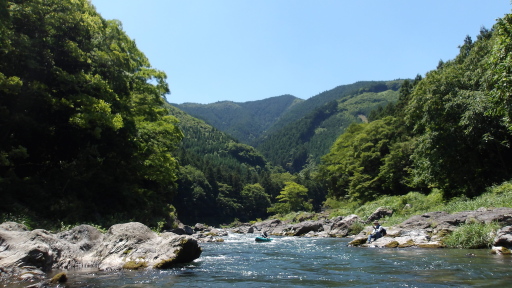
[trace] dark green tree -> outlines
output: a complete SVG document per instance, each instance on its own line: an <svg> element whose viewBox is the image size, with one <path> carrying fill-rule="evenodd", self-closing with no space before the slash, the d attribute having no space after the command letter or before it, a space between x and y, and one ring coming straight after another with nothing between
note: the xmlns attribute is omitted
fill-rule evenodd
<svg viewBox="0 0 512 288"><path fill-rule="evenodd" d="M104 20L87 0L8 1L7 17L2 17L0 48L0 139L0 175L3 212L30 213L42 219L75 223L79 221L108 222L133 219L153 225L171 212L170 206L177 177L177 162L171 153L182 136L173 117L168 116L163 106L163 97L168 91L164 73L151 68L149 61L124 32L119 22Z"/></svg>

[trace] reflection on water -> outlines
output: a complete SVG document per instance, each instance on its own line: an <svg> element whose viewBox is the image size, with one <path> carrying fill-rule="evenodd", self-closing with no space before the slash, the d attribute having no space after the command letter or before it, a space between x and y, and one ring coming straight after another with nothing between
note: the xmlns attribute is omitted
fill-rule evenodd
<svg viewBox="0 0 512 288"><path fill-rule="evenodd" d="M397 249L387 249L347 247L348 239L320 238L277 237L273 242L256 243L253 235L238 235L230 234L223 243L212 243L202 244L203 255L192 263L168 270L123 271L106 273L93 270L67 271L69 280L67 287L233 287L384 287L500 287L509 286L512 280L511 257L490 254L488 250L420 249L415 248ZM472 252L475 256L467 256Z"/></svg>

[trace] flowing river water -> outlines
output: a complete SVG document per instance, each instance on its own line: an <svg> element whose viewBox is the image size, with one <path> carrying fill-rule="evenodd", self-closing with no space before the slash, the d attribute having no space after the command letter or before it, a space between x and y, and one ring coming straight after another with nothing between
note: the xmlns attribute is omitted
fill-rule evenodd
<svg viewBox="0 0 512 288"><path fill-rule="evenodd" d="M347 247L350 239L326 238L278 237L271 242L259 243L254 241L255 235L231 234L221 243L207 243L201 244L203 251L202 256L191 263L169 270L155 270L108 272L100 272L92 270L67 271L69 281L65 287L241 287L245 288L254 287L512 287L512 256L491 255L489 250L432 249L406 248L402 249L388 248L367 248Z"/></svg>

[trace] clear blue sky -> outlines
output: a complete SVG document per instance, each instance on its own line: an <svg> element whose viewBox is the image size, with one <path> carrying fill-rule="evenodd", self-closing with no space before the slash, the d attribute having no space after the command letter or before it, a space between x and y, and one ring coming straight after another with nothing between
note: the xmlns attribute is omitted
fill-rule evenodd
<svg viewBox="0 0 512 288"><path fill-rule="evenodd" d="M475 40L482 26L490 29L497 19L510 12L512 7L509 0L364 0L360 1L330 0L152 0L90 0L103 18L120 20L126 33L136 41L138 47L149 59L153 67L166 72L171 93L167 98L172 103L210 103L225 100L240 102L257 100L287 94L306 99L337 86L363 80L392 80L400 78L413 78L434 69L440 60L446 61L455 58L467 34Z"/></svg>

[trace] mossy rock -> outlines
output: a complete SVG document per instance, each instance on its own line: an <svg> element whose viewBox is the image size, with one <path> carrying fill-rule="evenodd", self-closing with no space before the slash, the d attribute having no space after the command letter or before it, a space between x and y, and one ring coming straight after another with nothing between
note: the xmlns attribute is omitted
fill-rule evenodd
<svg viewBox="0 0 512 288"><path fill-rule="evenodd" d="M440 243L424 243L416 245L420 248L445 248L446 246Z"/></svg>
<svg viewBox="0 0 512 288"><path fill-rule="evenodd" d="M441 238L443 238L451 234L452 232L451 230L443 229L444 230L440 230L436 233L436 237L437 236Z"/></svg>
<svg viewBox="0 0 512 288"><path fill-rule="evenodd" d="M349 241L349 245L355 246L359 246L366 243L367 239L365 238L357 238L359 239L355 239L350 242Z"/></svg>
<svg viewBox="0 0 512 288"><path fill-rule="evenodd" d="M123 265L123 269L133 270L137 270L142 268L142 269L147 267L147 263L143 261L128 261Z"/></svg>
<svg viewBox="0 0 512 288"><path fill-rule="evenodd" d="M224 242L224 239L223 238L219 238L214 241L216 242Z"/></svg>
<svg viewBox="0 0 512 288"><path fill-rule="evenodd" d="M200 257L202 251L201 247L197 247L197 243L184 239L179 243L183 246L175 251L175 257L163 260L158 263L156 263L153 267L157 269L166 269L171 268L177 264L190 262Z"/></svg>
<svg viewBox="0 0 512 288"><path fill-rule="evenodd" d="M387 244L383 246L385 247L388 248L397 248L399 246L399 242L397 241L392 241Z"/></svg>
<svg viewBox="0 0 512 288"><path fill-rule="evenodd" d="M65 283L67 281L67 277L66 273L62 272L57 274L51 278L50 283L54 284L61 283Z"/></svg>
<svg viewBox="0 0 512 288"><path fill-rule="evenodd" d="M509 249L508 248L499 246L500 247L493 247L492 251L491 249L491 254L509 255L512 255L512 251Z"/></svg>
<svg viewBox="0 0 512 288"><path fill-rule="evenodd" d="M408 241L404 243L399 245L398 248L405 248L409 247L416 246L416 243L411 239L409 240Z"/></svg>
<svg viewBox="0 0 512 288"><path fill-rule="evenodd" d="M164 260L163 260L153 266L154 268L159 269L166 269L171 268L176 264L178 263L176 259L178 258L176 257L168 259Z"/></svg>

